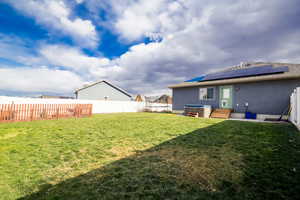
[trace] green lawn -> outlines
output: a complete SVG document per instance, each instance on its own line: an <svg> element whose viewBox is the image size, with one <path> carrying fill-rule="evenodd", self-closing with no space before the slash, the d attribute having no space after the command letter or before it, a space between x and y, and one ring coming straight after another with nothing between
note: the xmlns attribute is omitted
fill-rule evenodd
<svg viewBox="0 0 300 200"><path fill-rule="evenodd" d="M55 120L0 124L0 199L23 199L30 200L45 199L49 200L68 199L76 200L85 199L213 199L300 199L300 134L293 126L284 124L255 123L224 120L191 118L167 114L134 113L132 114L110 114L96 115L91 118Z"/></svg>

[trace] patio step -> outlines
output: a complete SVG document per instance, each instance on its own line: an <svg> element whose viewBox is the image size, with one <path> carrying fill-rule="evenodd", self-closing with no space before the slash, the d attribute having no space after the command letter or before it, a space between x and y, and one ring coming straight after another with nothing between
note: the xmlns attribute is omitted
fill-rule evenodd
<svg viewBox="0 0 300 200"><path fill-rule="evenodd" d="M218 118L227 119L229 118L232 111L231 109L215 109L211 114L211 116L209 117L214 118Z"/></svg>

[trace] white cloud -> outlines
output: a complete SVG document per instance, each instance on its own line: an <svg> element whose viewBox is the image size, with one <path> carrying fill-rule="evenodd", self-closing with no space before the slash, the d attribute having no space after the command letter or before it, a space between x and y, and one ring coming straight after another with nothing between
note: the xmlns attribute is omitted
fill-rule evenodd
<svg viewBox="0 0 300 200"><path fill-rule="evenodd" d="M297 45L300 41L300 30L297 20L299 16L300 10L296 0L292 0L287 3L280 0L268 1L255 0L251 1L238 1L230 0L226 1L192 0L187 1L183 0L155 0L151 1L133 0L113 0L109 1L97 0L84 1L95 16L99 14L97 9L105 9L108 21L102 21L99 17L99 22L117 33L122 42L137 41L147 36L151 37L154 41L161 41L146 44L142 43L132 46L129 50L119 57L111 60L101 56L88 56L78 47L73 47L62 45L56 45L42 44L38 50L36 57L39 62L30 60L35 56L29 53L30 49L25 48L17 49L18 43L14 48L20 53L20 57L28 57L28 63L43 63L50 66L61 66L73 73L80 75L84 81L92 81L104 79L108 79L132 93L142 93L147 94L161 92L168 92L167 85L180 82L221 67L237 64L243 61L265 60L272 61L299 62L298 53L300 49ZM54 9L56 18L68 19L74 23L76 17L71 20L69 11L61 6ZM0 49L0 53L6 54L4 50ZM55 1L54 8L59 1ZM52 15L48 21L52 22ZM65 23L68 28L72 27ZM11 53L10 58L14 58ZM44 5L46 1L42 1Z"/></svg>
<svg viewBox="0 0 300 200"><path fill-rule="evenodd" d="M33 16L38 23L42 24L51 29L53 29L52 33L69 35L76 41L79 46L88 47L96 47L98 44L98 36L95 27L90 20L84 20L78 17L73 17L71 14L71 10L64 1L60 0L50 0L52 1L45 0L41 0L37 1L33 0L17 0L19 1L11 0L5 0L12 4L15 8L29 16Z"/></svg>
<svg viewBox="0 0 300 200"><path fill-rule="evenodd" d="M299 34L294 34L298 31L297 20L299 13L296 0L292 0L288 3L278 0L272 1L235 1L183 0L125 1L114 0L107 2L108 6L99 6L110 13L110 26L118 33L120 38L128 42L138 40L148 36L155 39L162 37L161 43L137 44L119 58L114 60L113 64L121 67L122 71L116 76L110 76L119 81L128 88L138 91L147 93L164 88L169 84L179 82L212 70L230 65L238 64L242 61L266 60L273 61L288 61L292 62L298 60L296 52L300 50L295 44L299 43ZM103 1L90 0L90 7L96 8Z"/></svg>
<svg viewBox="0 0 300 200"><path fill-rule="evenodd" d="M2 34L0 34L0 58L4 58L8 60L10 60L21 65L34 65L39 64L42 62L38 56L34 55L34 49L31 48L32 45L31 42L25 40L21 38L14 36L9 36Z"/></svg>
<svg viewBox="0 0 300 200"><path fill-rule="evenodd" d="M46 60L50 64L53 66L61 66L80 74L88 81L93 81L97 79L111 79L111 77L116 77L123 69L119 66L114 65L114 62L106 58L100 56L98 57L93 56L89 56L85 54L79 49L75 47L66 46L62 45L43 45L40 50L40 56Z"/></svg>
<svg viewBox="0 0 300 200"><path fill-rule="evenodd" d="M46 67L33 68L25 67L13 68L5 67L0 69L0 90L13 91L19 91L31 93L41 92L41 93L45 92L60 93L70 93L83 84L83 82L79 76L69 71L50 69Z"/></svg>
<svg viewBox="0 0 300 200"><path fill-rule="evenodd" d="M105 58L97 57L91 57L84 54L79 48L62 45L43 45L39 51L41 55L45 58L53 65L59 66L63 66L76 71L82 71L86 70L90 68L93 68L101 66L105 66L109 64L109 60Z"/></svg>
<svg viewBox="0 0 300 200"><path fill-rule="evenodd" d="M130 41L136 40L151 34L159 32L159 30L163 16L161 14L167 7L166 0L152 0L150 1L139 1L135 3L130 4L129 6L119 13L117 13L118 17L115 24L116 29L122 37Z"/></svg>
<svg viewBox="0 0 300 200"><path fill-rule="evenodd" d="M84 2L84 0L77 0L75 1L79 4Z"/></svg>

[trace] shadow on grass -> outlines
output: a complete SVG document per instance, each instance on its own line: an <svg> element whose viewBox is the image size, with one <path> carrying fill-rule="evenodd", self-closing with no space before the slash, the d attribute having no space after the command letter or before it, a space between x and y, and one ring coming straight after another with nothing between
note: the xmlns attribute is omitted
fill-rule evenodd
<svg viewBox="0 0 300 200"><path fill-rule="evenodd" d="M39 192L30 195L22 198L23 200L52 199L167 199L297 199L300 195L300 135L292 126L286 125L261 124L232 121L224 121L217 124L182 135L145 151L136 152L132 155L121 159L103 167L74 178L69 179L55 185L44 185Z"/></svg>

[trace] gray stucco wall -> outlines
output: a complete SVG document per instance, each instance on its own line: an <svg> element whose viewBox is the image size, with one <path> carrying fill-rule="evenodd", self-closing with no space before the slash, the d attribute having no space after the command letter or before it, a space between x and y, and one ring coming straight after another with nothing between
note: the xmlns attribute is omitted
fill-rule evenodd
<svg viewBox="0 0 300 200"><path fill-rule="evenodd" d="M202 87L197 87L179 88L173 89L172 96L173 94L173 110L182 110L184 109L184 105L189 104L195 104L210 105L214 108L217 108L219 105L219 87L215 86L217 87L212 87L215 88L214 92L214 96L215 96L214 100L200 100L199 97L199 88L201 88Z"/></svg>
<svg viewBox="0 0 300 200"><path fill-rule="evenodd" d="M245 112L245 103L247 102L249 105L249 111L261 114L280 114L288 107L289 103L289 98L292 92L296 87L300 87L300 80L282 80L278 81L268 81L252 83L234 84L233 87L233 106L234 112L242 113ZM213 108L219 108L219 86L216 86L216 99L213 101L199 101L199 87L187 88L179 88L173 89L173 110L183 110L185 104L197 104L212 105Z"/></svg>
<svg viewBox="0 0 300 200"><path fill-rule="evenodd" d="M233 104L235 112L241 112L239 113L245 112L245 103L248 102L249 106L249 111L256 113L263 114L281 114L288 107L290 99L291 94L295 88L300 86L300 80L283 80L279 81L269 81L253 83L238 84L234 85L234 92L233 98L234 96Z"/></svg>
<svg viewBox="0 0 300 200"><path fill-rule="evenodd" d="M108 100L123 101L130 101L131 99L132 98L128 96L124 94L124 93L109 85L104 82L102 82L97 84L78 91L77 98L78 99L100 100L105 100L104 96L108 96Z"/></svg>

